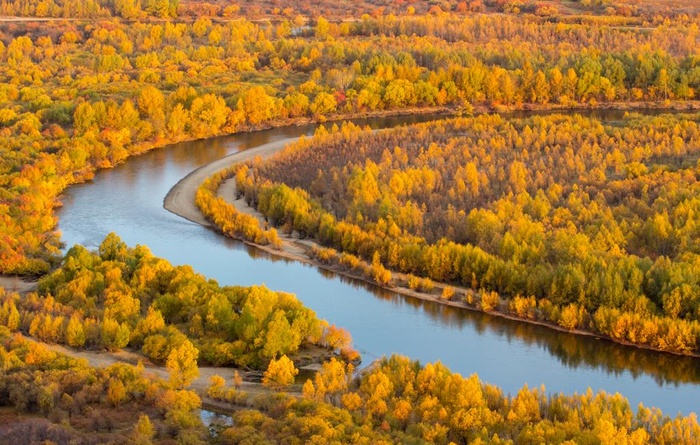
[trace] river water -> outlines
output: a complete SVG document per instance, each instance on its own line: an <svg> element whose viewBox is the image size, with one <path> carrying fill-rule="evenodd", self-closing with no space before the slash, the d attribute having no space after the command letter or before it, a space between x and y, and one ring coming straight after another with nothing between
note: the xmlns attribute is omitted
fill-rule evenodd
<svg viewBox="0 0 700 445"><path fill-rule="evenodd" d="M321 317L350 331L365 364L384 355L399 353L424 362L441 361L454 371L466 376L477 373L483 381L497 385L506 393L514 394L525 384L535 388L545 384L548 393L582 393L588 388L625 395L634 409L640 403L661 408L668 415L696 413L700 396L700 360L640 350L588 337L582 337L405 297L307 265L270 256L168 212L162 206L165 195L179 180L198 167L232 153L258 145L313 132L313 126L283 128L178 144L156 150L131 159L113 169L99 172L91 182L70 187L64 194L59 226L67 247L79 243L94 249L108 233L114 231L129 245L143 244L149 246L153 253L175 264L191 264L197 272L216 279L221 285L243 285L264 284L270 288L294 293ZM361 123L380 128L429 119L430 115L365 120ZM621 118L621 112L602 112L605 120Z"/></svg>

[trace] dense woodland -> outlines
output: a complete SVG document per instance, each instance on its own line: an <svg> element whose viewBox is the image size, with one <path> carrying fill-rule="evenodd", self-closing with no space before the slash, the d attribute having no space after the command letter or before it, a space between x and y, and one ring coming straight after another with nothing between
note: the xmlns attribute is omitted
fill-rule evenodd
<svg viewBox="0 0 700 445"><path fill-rule="evenodd" d="M38 293L31 293L21 298L16 294L8 293L1 296L0 323L13 330L19 329L44 342L65 344L77 349L81 348L116 350L127 347L141 350L145 356L159 363L165 363L172 351L185 345L197 349L200 363L265 369L270 360L296 353L313 344L354 358L357 354L350 350L351 340L347 332L318 319L312 311L302 305L293 295L269 290L264 287L222 287L196 273L188 266L172 266L165 260L154 257L144 245L129 249L112 233L102 242L98 253L92 253L78 245L68 251L61 267L40 280Z"/></svg>
<svg viewBox="0 0 700 445"><path fill-rule="evenodd" d="M697 19L684 15L668 19L653 28L617 26L613 16L587 16L574 23L546 23L531 15L463 15L364 16L360 21L335 23L319 17L308 27L293 19L255 23L242 18L219 23L203 16L195 21L127 22L115 20L4 23L0 31L0 241L0 272L41 275L57 261L60 242L53 210L60 202L60 192L70 184L90 178L93 171L120 163L129 156L172 142L292 122L301 119L318 119L435 107L469 111L474 106L497 108L596 106L609 101L635 103L653 101L675 103L695 99L700 88L700 68L693 49L698 45Z"/></svg>
<svg viewBox="0 0 700 445"><path fill-rule="evenodd" d="M206 345L194 331L205 330L209 339L217 336L215 324L233 319L234 328L252 331L253 316L270 310L252 302L260 288L251 288L246 305L234 316L215 294L242 297L243 288L220 288L185 267L174 267L150 255L145 247L128 248L111 234L94 254L78 246L68 252L61 268L40 283L40 295L3 294L0 335L0 406L12 407L11 424L0 428L2 440L92 443L182 444L293 443L494 443L569 443L692 444L700 431L695 416L670 418L654 408L632 407L619 395L598 394L548 395L544 388L523 388L514 396L505 396L498 388L482 383L476 375L464 379L439 363L423 365L395 355L356 375L352 365L332 357L322 365L319 372L297 389L297 395L285 394L297 370L284 353L270 360L261 384L274 390L251 397L239 389L240 379L235 372L229 384L222 376L213 376L205 396L240 407L232 414L235 426L205 430L199 418L200 396L186 389L198 372L197 365L208 362ZM154 301L132 331L123 332L123 342L140 337L145 355L151 354L150 343L167 349L165 338L180 337L181 344L171 347L164 364L171 375L168 382L153 377L141 366L122 364L98 369L50 350L46 345L10 333L19 329L49 343L63 342L75 348L124 347L114 343L133 317L108 329L110 317L117 317L142 298ZM271 326L278 317L272 316L263 340L247 342L264 348L295 336L288 332L278 335ZM189 308L191 323L167 324L159 310L174 315L167 307ZM198 297L199 288L217 304L193 304ZM65 305L59 302L69 293L87 297ZM101 312L102 304L108 304L101 321L91 321L88 315ZM103 292L96 299L90 296L96 289L78 290L85 282ZM131 291L137 299L128 302L124 293ZM189 292L177 288L188 284ZM45 292L53 288L56 298ZM131 276L126 285L121 276Z"/></svg>
<svg viewBox="0 0 700 445"><path fill-rule="evenodd" d="M560 19L570 14L622 15L627 17L650 18L697 12L700 6L691 0L681 6L666 0L642 3L632 0L577 0L573 1L557 0L526 1L520 0L435 0L429 1L407 0L300 0L245 1L209 0L54 0L1 0L0 5L0 14L19 17L95 19L114 17L128 20L162 18L195 19L201 16L224 19L243 17L254 19L289 19L301 16L316 18L322 16L345 20L354 20L364 15L378 16L389 15L439 14L444 13L466 14L484 12L503 12L513 14L532 14L543 17Z"/></svg>
<svg viewBox="0 0 700 445"><path fill-rule="evenodd" d="M618 395L592 394L547 396L544 388L535 389L523 388L514 396L504 396L499 389L483 383L475 376L464 378L438 363L424 366L401 357L384 359L369 371L355 378L344 363L333 359L323 365L321 371L304 385L301 398L281 393L262 394L251 401L248 408L233 413L234 427L205 430L198 416L201 400L194 392L177 388L144 372L141 366L115 365L105 368L91 368L84 362L51 351L41 344L11 335L5 327L0 334L0 405L12 407L13 413L0 413L1 418L11 421L0 427L0 437L14 443L146 444L333 443L424 443L447 444L485 443L502 444L514 443L667 444L693 444L700 430L695 416L670 418L656 410L640 406L635 413L626 400ZM208 391L211 396L237 391L216 375Z"/></svg>
<svg viewBox="0 0 700 445"><path fill-rule="evenodd" d="M0 406L12 408L1 412L0 436L4 443L98 444L102 443L137 444L141 445L175 443L202 444L208 443L209 434L199 418L200 397L192 391L176 388L164 381L144 372L143 367L120 364L102 368L92 368L83 360L78 360L53 352L43 344L25 339L20 335L11 335L8 329L1 327L0 332Z"/></svg>
<svg viewBox="0 0 700 445"><path fill-rule="evenodd" d="M58 443L535 443L694 443L700 432L695 416L671 419L642 406L635 412L620 395L552 395L525 388L511 398L473 376L465 379L436 364L423 365L394 356L358 375L348 363L357 359L347 332L320 320L291 295L258 287L221 287L190 269L152 256L145 246L129 248L111 233L94 253L75 245L62 258L54 211L64 188L147 150L175 142L311 120L438 109L456 111L617 106L691 106L700 94L697 5L631 1L409 0L227 2L219 0L0 0L0 15L56 19L41 22L9 19L0 25L0 273L41 276L37 292L21 295L0 291L0 437L13 443L51 441ZM682 353L697 352L700 333L696 236L697 117L628 118L609 124L571 115L516 119L482 116L373 134L349 127L302 143L269 165L258 163L216 175L197 193L198 204L226 234L279 246L278 232L238 213L214 194L222 179L235 175L240 189L275 223L332 246L315 252L319 259L357 270L382 284L392 284L391 268L410 272L409 287L429 291L433 279L473 289L465 293L448 286L441 297L563 326L593 330L616 339ZM186 388L198 373L197 364L230 365L265 370L261 384L276 393L250 398L217 375L205 395L213 399L249 408L234 413L235 428L206 431L198 416L200 397ZM95 369L12 332L20 332L42 342L95 352L130 348L171 371L168 383L127 364ZM312 346L334 356L293 396L280 392L294 384L298 354ZM310 148L324 154L307 163Z"/></svg>
<svg viewBox="0 0 700 445"><path fill-rule="evenodd" d="M394 270L477 289L483 310L499 309L493 291L510 300L506 309L521 317L553 321L568 329L584 328L629 342L681 353L697 353L700 330L697 271L700 247L697 243L698 168L698 124L696 115L645 117L633 116L606 124L591 117L555 115L510 120L494 114L474 118L440 121L375 133L346 125L331 134L321 134L290 147L270 161L242 166L235 173L238 189L274 224L315 237L324 244Z"/></svg>
<svg viewBox="0 0 700 445"><path fill-rule="evenodd" d="M383 360L374 368L356 379L349 379L338 362L326 364L313 383L309 380L304 386L303 399L295 399L288 396L270 397L260 409L240 411L234 414L235 427L222 431L221 442L227 444L271 442L297 444L307 443L410 444L541 444L694 444L700 431L695 416L671 419L658 411L640 406L635 413L624 399L617 395L587 393L573 396L556 395L547 397L544 388L535 389L523 388L513 397L505 397L498 388L484 384L475 376L464 378L438 363L423 366L406 358L394 356Z"/></svg>

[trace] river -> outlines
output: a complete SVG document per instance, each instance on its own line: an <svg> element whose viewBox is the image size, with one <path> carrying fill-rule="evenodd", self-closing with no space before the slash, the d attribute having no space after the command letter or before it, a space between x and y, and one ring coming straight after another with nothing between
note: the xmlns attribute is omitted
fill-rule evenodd
<svg viewBox="0 0 700 445"><path fill-rule="evenodd" d="M163 198L180 179L198 167L230 154L259 145L311 133L315 126L298 126L176 144L130 159L113 169L98 172L93 181L70 187L64 194L59 226L67 247L79 243L94 249L109 232L115 232L129 245L143 244L149 246L153 253L175 264L191 264L196 271L215 279L222 285L243 285L264 284L272 289L295 293L302 302L331 323L349 329L366 365L384 354L399 353L426 363L440 360L454 371L466 376L477 373L483 381L496 385L513 395L525 384L535 388L545 384L548 393L583 393L589 388L625 395L634 409L640 403L661 408L668 415L696 413L700 392L700 360L641 350L587 337L583 337L409 298L294 261L280 260L163 210ZM429 119L431 115L368 119L361 123L380 128ZM621 118L622 112L614 111L597 113L607 120Z"/></svg>

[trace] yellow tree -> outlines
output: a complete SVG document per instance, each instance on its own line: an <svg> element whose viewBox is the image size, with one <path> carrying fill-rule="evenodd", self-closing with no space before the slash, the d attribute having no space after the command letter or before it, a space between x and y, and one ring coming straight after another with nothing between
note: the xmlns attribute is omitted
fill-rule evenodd
<svg viewBox="0 0 700 445"><path fill-rule="evenodd" d="M164 128L165 120L164 106L165 102L164 96L160 90L152 86L147 86L141 90L137 98L137 104L142 116L150 121L154 128L159 132Z"/></svg>
<svg viewBox="0 0 700 445"><path fill-rule="evenodd" d="M66 330L65 339L67 344L72 347L77 348L82 348L86 341L86 335L85 330L80 319L77 315L73 315L70 320L67 326Z"/></svg>
<svg viewBox="0 0 700 445"><path fill-rule="evenodd" d="M267 94L264 88L260 86L255 86L245 92L238 101L237 105L237 109L243 111L248 123L255 125L270 119L276 115L276 106L275 99Z"/></svg>
<svg viewBox="0 0 700 445"><path fill-rule="evenodd" d="M190 111L190 129L192 134L197 137L201 137L218 133L221 128L225 124L230 111L223 98L213 94L206 94L201 97L194 98Z"/></svg>
<svg viewBox="0 0 700 445"><path fill-rule="evenodd" d="M337 104L336 100L333 95L325 92L320 92L315 98L313 102L310 106L310 110L315 116L320 118L332 113L336 111Z"/></svg>
<svg viewBox="0 0 700 445"><path fill-rule="evenodd" d="M295 367L293 361L289 359L285 354L279 360L271 360L261 382L265 386L276 390L280 390L287 386L291 385L294 381L294 377L298 374L298 370Z"/></svg>
<svg viewBox="0 0 700 445"><path fill-rule="evenodd" d="M178 103L173 109L170 114L167 121L166 125L166 129L171 137L176 137L180 136L184 133L189 116L189 112L184 108L182 104Z"/></svg>
<svg viewBox="0 0 700 445"><path fill-rule="evenodd" d="M319 400L325 396L326 400L338 406L340 400L340 396L347 391L348 387L349 379L353 372L354 368L351 364L347 364L333 357L331 360L323 363L321 371L316 374L314 383L317 393L316 395Z"/></svg>
<svg viewBox="0 0 700 445"><path fill-rule="evenodd" d="M136 445L148 445L152 444L152 440L154 437L156 432L155 428L147 415L141 413L138 423L135 425L134 430L131 436L131 441Z"/></svg>
<svg viewBox="0 0 700 445"><path fill-rule="evenodd" d="M185 340L179 347L173 349L168 356L166 363L166 367L169 373L169 381L173 388L178 389L182 389L190 385L199 375L199 370L197 366L197 359L200 353L189 340Z"/></svg>

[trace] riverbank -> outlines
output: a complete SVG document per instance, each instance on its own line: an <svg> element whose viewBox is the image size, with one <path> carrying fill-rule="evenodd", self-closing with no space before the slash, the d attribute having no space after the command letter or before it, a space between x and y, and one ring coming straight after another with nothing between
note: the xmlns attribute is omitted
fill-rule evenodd
<svg viewBox="0 0 700 445"><path fill-rule="evenodd" d="M402 274L393 272L394 282L401 283L397 286L379 286L403 295L448 306L484 313L507 319L546 327L553 330L606 340L622 345L653 351L700 358L700 354L665 351L650 346L634 344L624 340L619 340L594 332L583 330L570 330L552 322L520 317L505 309L506 303L502 300L500 306L501 310L484 311L470 299L449 300L433 293L418 292L407 287L408 277ZM282 244L280 250L267 246L263 246L248 242L245 243L274 255L295 260L375 285L371 279L361 274L317 261L308 252L314 247L323 247L307 239L301 240L289 234L280 234ZM264 224L264 217L255 210L247 206L243 200L235 199L236 193L234 180L230 179L222 184L218 190L218 196L223 198L236 208L239 212L246 213L255 217ZM459 296L467 296L474 291L456 286L449 286L456 289ZM186 187L192 187L191 195L194 196L198 184L190 184ZM435 284L437 292L443 289L448 285L442 284ZM242 158L251 159L259 155L254 152ZM267 150L264 157L271 156L275 151ZM218 165L222 169L229 166L222 162ZM290 139L286 142L294 141Z"/></svg>
<svg viewBox="0 0 700 445"><path fill-rule="evenodd" d="M201 138L182 137L173 139L164 139L140 143L133 147L133 152L127 159L157 149L176 144L284 127L301 126L316 123L331 123L349 120L414 115L449 115L490 113L545 112L569 112L595 110L623 110L634 111L657 110L688 111L700 110L700 101L666 101L662 102L644 101L630 102L580 103L565 106L561 104L520 104L507 106L479 104L472 107L443 106L425 107L417 107L356 113L337 114L326 117L306 117L277 119L254 125L246 125L239 128L234 132L225 132ZM258 155L265 157L281 149L286 144L293 142L298 138L290 138L230 155L192 171L186 178L201 182L209 176L231 164L251 159ZM194 204L194 192L184 186L180 180L169 192L164 200L164 208L190 221L207 227L211 226ZM94 174L102 168L76 173L75 180L68 186L82 183L93 179ZM117 165L113 165L105 168L111 168Z"/></svg>
<svg viewBox="0 0 700 445"><path fill-rule="evenodd" d="M176 184L168 193L164 199L164 208L169 211L190 221L210 228L211 223L205 218L195 204L195 195L197 189L207 178L233 164L250 160L258 156L266 158L281 150L288 144L298 140L298 138L289 138L282 140L262 145L226 156L218 160L203 166L190 173Z"/></svg>
<svg viewBox="0 0 700 445"><path fill-rule="evenodd" d="M224 414L230 411L251 408L251 403L257 396L275 393L275 391L261 385L262 371L254 371L230 367L198 366L199 374L187 388L196 392L202 401L202 409ZM48 343L38 340L22 331L15 333L25 340L43 345L47 350L79 360L85 360L90 367L97 368L103 368L118 364L126 364L134 366L143 365L144 374L167 382L169 378L169 373L165 366L154 362L141 352L128 349L122 349L115 351L84 349L75 349L64 345ZM238 372L241 377L239 390L247 394L246 402L231 402L214 399L208 395L211 378L215 376L219 376L230 382L233 378L234 371ZM293 358L297 364L302 363L297 369L311 373L316 373L321 367L321 363L327 359L324 352L321 348L313 348L300 351ZM37 290L37 282L24 281L19 277L0 275L0 286L9 292L16 292L22 295ZM286 393L300 397L302 384L297 383L287 388Z"/></svg>

